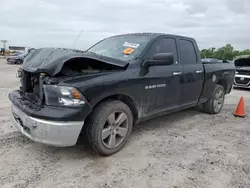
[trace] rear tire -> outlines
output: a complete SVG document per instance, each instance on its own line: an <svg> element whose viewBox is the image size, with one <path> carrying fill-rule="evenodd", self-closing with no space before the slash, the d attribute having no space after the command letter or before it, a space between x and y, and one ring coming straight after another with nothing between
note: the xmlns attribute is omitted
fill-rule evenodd
<svg viewBox="0 0 250 188"><path fill-rule="evenodd" d="M87 121L86 134L87 140L89 144L96 153L107 156L115 153L121 150L125 145L131 133L133 124L133 118L132 113L129 107L124 103L120 101L114 100L110 100L102 103L97 106L92 113Z"/></svg>
<svg viewBox="0 0 250 188"><path fill-rule="evenodd" d="M203 111L207 113L214 114L219 114L224 104L225 95L225 91L224 87L220 85L216 85L216 86L213 91L208 101L207 102L203 104Z"/></svg>

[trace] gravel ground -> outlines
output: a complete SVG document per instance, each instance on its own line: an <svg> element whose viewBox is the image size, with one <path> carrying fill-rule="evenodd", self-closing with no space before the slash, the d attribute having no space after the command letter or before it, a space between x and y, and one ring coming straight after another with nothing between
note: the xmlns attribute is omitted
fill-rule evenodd
<svg viewBox="0 0 250 188"><path fill-rule="evenodd" d="M191 188L195 187L200 188L250 188L250 125L249 118L234 118L233 113L240 96L245 96L246 111L250 114L250 91L242 90L234 90L227 97L224 108L219 115L211 115L205 114L192 109L155 119L135 126L130 141L122 151L110 157L99 157L95 155L80 141L77 146L68 148L56 148L35 143L22 136L12 125L11 120L10 103L7 96L10 91L19 86L19 82L15 75L18 66L12 65L7 65L4 60L0 60L0 122L0 188L7 188L11 187L20 188L24 187L33 188L50 188L54 187L67 188L72 187L105 188Z"/></svg>

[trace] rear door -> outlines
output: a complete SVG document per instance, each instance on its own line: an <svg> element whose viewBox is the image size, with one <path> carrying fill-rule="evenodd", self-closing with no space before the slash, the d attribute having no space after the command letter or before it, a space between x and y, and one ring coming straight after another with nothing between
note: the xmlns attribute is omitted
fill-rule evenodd
<svg viewBox="0 0 250 188"><path fill-rule="evenodd" d="M145 75L144 79L145 89L144 100L143 102L145 106L144 108L144 115L152 115L156 113L168 111L179 107L179 99L181 91L180 79L181 77L181 68L177 61L178 58L177 53L177 42L175 38L167 37L162 37L157 39L151 47L145 59L146 60L152 60L154 55L158 53L173 53L175 60L173 65L159 66L153 66L149 67L149 72Z"/></svg>
<svg viewBox="0 0 250 188"><path fill-rule="evenodd" d="M181 80L181 85L182 85L180 101L180 106L185 107L193 106L197 104L202 91L204 79L204 69L202 64L200 60L200 57L198 53L198 48L193 40L185 38L179 38L178 41L180 55L181 73L182 71Z"/></svg>

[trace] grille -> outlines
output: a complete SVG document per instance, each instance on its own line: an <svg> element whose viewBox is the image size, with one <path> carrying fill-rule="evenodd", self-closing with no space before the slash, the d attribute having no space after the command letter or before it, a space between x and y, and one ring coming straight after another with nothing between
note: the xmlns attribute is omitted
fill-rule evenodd
<svg viewBox="0 0 250 188"><path fill-rule="evenodd" d="M241 77L235 77L235 82L238 84L246 85L250 82L250 78L245 78L243 79L245 80L240 80L244 78Z"/></svg>

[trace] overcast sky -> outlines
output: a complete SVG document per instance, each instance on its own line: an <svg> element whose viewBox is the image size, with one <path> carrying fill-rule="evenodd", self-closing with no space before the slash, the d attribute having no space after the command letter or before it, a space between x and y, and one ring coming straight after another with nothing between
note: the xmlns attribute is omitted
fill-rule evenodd
<svg viewBox="0 0 250 188"><path fill-rule="evenodd" d="M0 7L0 40L5 39L9 41L8 45L15 45L35 47L63 47L72 48L75 41L82 28L83 30L78 42L75 47L79 49L84 49L101 39L115 34L135 32L160 32L186 35L194 37L198 42L200 48L216 46L214 47L220 47L228 43L230 43L238 49L250 48L250 0L122 0L30 0L1 0Z"/></svg>

